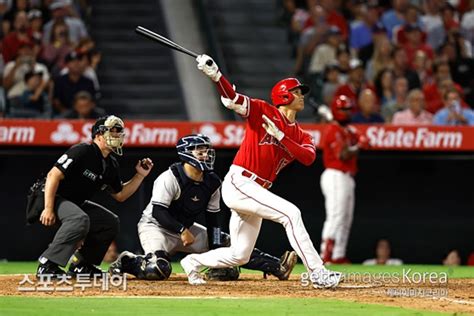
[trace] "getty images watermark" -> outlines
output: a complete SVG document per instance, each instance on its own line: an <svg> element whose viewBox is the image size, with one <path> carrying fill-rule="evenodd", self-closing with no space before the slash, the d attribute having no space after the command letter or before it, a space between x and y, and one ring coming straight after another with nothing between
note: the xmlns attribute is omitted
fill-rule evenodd
<svg viewBox="0 0 474 316"><path fill-rule="evenodd" d="M30 280L30 275L24 274L23 280L19 282L18 291L23 292L71 292L75 290L85 291L87 289L99 289L102 291L108 291L113 288L125 291L127 290L127 280L126 275L110 275L104 272L101 276L95 275L92 279L89 274L77 274L74 278L68 275L58 275L57 277L49 274L42 275L34 280L37 282Z"/></svg>
<svg viewBox="0 0 474 316"><path fill-rule="evenodd" d="M359 288L384 287L384 293L389 296L394 297L444 297L448 296L448 272L420 272L405 268L400 272L382 272L378 273L362 272L354 272L344 273L342 280L348 287L355 288ZM310 274L306 272L301 274L301 286L306 287L312 285Z"/></svg>

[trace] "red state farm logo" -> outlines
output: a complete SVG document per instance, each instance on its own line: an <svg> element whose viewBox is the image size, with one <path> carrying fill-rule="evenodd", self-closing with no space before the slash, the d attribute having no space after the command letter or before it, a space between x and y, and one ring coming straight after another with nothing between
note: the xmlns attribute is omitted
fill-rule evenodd
<svg viewBox="0 0 474 316"><path fill-rule="evenodd" d="M69 123L59 123L56 130L51 134L50 138L53 143L75 143L79 141L80 135L74 129L73 125Z"/></svg>

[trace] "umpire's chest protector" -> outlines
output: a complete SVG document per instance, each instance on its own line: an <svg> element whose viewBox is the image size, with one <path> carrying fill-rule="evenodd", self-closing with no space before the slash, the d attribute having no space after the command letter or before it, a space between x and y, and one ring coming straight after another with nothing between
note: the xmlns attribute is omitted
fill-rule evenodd
<svg viewBox="0 0 474 316"><path fill-rule="evenodd" d="M174 175L177 179L180 187L181 193L179 198L171 203L170 207L173 211L173 213L178 214L181 220L193 220L203 212L206 211L209 201L212 195L220 186L221 182L218 176L212 172L204 172L203 182L197 182L189 178L186 174L182 163L175 163L170 168Z"/></svg>

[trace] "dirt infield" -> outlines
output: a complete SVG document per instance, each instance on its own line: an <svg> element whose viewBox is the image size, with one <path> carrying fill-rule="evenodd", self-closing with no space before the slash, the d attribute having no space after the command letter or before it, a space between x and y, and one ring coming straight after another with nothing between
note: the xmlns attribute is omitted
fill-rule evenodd
<svg viewBox="0 0 474 316"><path fill-rule="evenodd" d="M41 292L37 290L29 292L20 291L19 287L33 287L37 285L35 276L30 275L29 280L36 285L26 283L18 285L24 279L24 275L0 275L0 295L43 296L50 297L73 296L150 296L157 297L161 296L172 297L225 297L236 298L240 297L257 298L273 297L300 298L328 298L361 303L374 303L392 306L433 311L474 313L474 279L452 279L446 284L434 286L424 285L408 286L404 284L372 284L350 281L345 281L339 288L332 290L319 290L302 286L298 276L294 276L288 281L279 281L275 279L264 280L261 275L249 274L243 274L238 281L228 282L222 282L214 281L202 286L190 286L183 274L173 274L168 281L146 281L127 279L126 289L111 286L108 291L102 290L100 286L87 288L83 291L79 288L66 292Z"/></svg>

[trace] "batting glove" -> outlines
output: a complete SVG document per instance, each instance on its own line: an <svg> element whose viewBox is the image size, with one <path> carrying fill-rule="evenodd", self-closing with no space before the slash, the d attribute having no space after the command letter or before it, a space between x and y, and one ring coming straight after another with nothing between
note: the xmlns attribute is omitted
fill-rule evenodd
<svg viewBox="0 0 474 316"><path fill-rule="evenodd" d="M276 126L274 122L269 119L266 115L262 115L262 119L266 122L262 124L262 126L267 132L269 134L274 137L279 141L280 141L284 138L285 134Z"/></svg>
<svg viewBox="0 0 474 316"><path fill-rule="evenodd" d="M222 75L217 65L210 56L206 55L207 54L202 54L197 57L196 60L198 64L197 63L197 68L200 70L215 82L218 82Z"/></svg>

